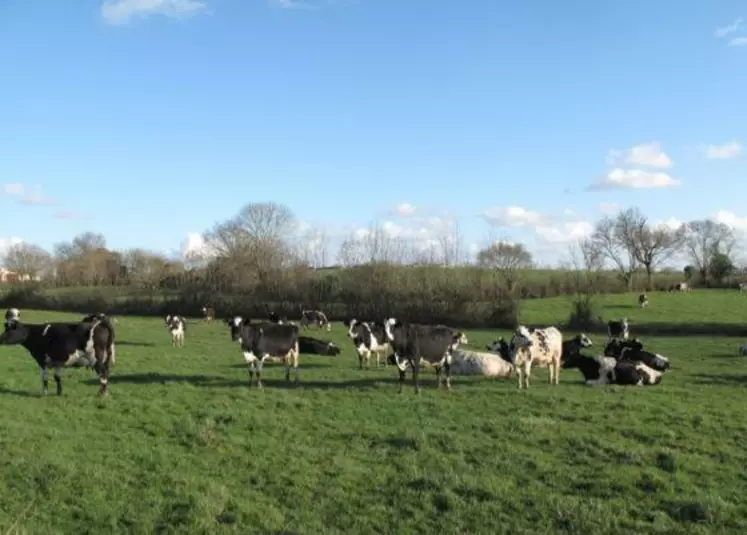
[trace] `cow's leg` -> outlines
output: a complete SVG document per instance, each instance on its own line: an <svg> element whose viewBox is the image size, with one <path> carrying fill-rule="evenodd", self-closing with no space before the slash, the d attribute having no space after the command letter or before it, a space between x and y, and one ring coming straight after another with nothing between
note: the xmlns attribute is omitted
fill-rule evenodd
<svg viewBox="0 0 747 535"><path fill-rule="evenodd" d="M257 359L253 352L249 351L244 351L244 358L249 368L249 385L251 386L253 382L255 369L255 363Z"/></svg>
<svg viewBox="0 0 747 535"><path fill-rule="evenodd" d="M410 361L413 368L413 373L414 389L416 394L419 394L421 390L420 385L419 379L420 365L419 359L414 359Z"/></svg>
<svg viewBox="0 0 747 535"><path fill-rule="evenodd" d="M437 365L435 368L437 381L436 388L439 389L441 388L443 379L442 376L442 367Z"/></svg>
<svg viewBox="0 0 747 535"><path fill-rule="evenodd" d="M48 380L47 371L46 365L41 365L40 368L40 374L42 390L42 395L45 396L47 395L48 384Z"/></svg>
<svg viewBox="0 0 747 535"><path fill-rule="evenodd" d="M451 365L449 361L447 361L444 366L445 375L446 379L446 386L447 390L451 390Z"/></svg>
<svg viewBox="0 0 747 535"><path fill-rule="evenodd" d="M299 383L300 379L299 374L299 354L300 354L298 342L296 341L294 345L292 360L294 370L295 378L295 383Z"/></svg>
<svg viewBox="0 0 747 535"><path fill-rule="evenodd" d="M263 384L261 378L263 367L264 362L268 355L264 356L254 360L253 364L256 368L257 386L259 389L263 389Z"/></svg>
<svg viewBox="0 0 747 535"><path fill-rule="evenodd" d="M560 360L558 359L554 361L555 370L555 374L554 372L555 378L555 384L558 385L559 383L559 374L561 367Z"/></svg>
<svg viewBox="0 0 747 535"><path fill-rule="evenodd" d="M56 391L57 395L62 395L61 369L61 365L59 364L55 364L54 373L54 377L56 385Z"/></svg>
<svg viewBox="0 0 747 535"><path fill-rule="evenodd" d="M103 350L96 348L94 356L95 360L98 365L98 371L100 384L99 395L104 396L108 396L109 361L108 357L109 357L108 349L103 349Z"/></svg>

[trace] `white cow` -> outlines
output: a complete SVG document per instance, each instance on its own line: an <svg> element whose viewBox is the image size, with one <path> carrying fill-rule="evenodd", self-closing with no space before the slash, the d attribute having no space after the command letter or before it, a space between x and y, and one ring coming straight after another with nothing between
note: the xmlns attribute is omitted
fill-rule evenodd
<svg viewBox="0 0 747 535"><path fill-rule="evenodd" d="M509 345L511 349L511 360L517 372L519 389L523 386L528 388L532 367L548 367L550 384L558 384L562 355L562 334L556 327L552 326L542 329L537 329L530 333L526 326L519 326L514 333Z"/></svg>
<svg viewBox="0 0 747 535"><path fill-rule="evenodd" d="M514 366L505 360L499 355L486 352L478 352L460 348L452 349L452 353L451 372L457 375L480 375L490 378L510 377L514 371Z"/></svg>

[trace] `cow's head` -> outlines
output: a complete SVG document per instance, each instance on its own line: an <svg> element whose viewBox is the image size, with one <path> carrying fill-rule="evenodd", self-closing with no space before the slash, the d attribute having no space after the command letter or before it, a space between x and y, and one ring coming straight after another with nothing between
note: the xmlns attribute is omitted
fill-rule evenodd
<svg viewBox="0 0 747 535"><path fill-rule="evenodd" d="M515 331L512 338L510 345L514 347L519 348L527 347L531 346L533 342L532 335L529 330L526 326L520 325Z"/></svg>
<svg viewBox="0 0 747 535"><path fill-rule="evenodd" d="M579 333L574 339L579 347L583 348L587 348L592 346L593 344L592 342L585 333Z"/></svg>
<svg viewBox="0 0 747 535"><path fill-rule="evenodd" d="M387 319L384 323L384 328L386 336L389 342L394 342L394 336L393 331L397 326L402 324L396 319L392 317Z"/></svg>
<svg viewBox="0 0 747 535"><path fill-rule="evenodd" d="M20 344L26 341L30 333L29 328L17 320L5 320L5 329L2 335L0 335L0 344L5 345L11 345Z"/></svg>
<svg viewBox="0 0 747 535"><path fill-rule="evenodd" d="M360 329L365 325L361 322L354 318L351 319L346 319L344 323L348 328L347 335L350 339L355 339L359 334Z"/></svg>
<svg viewBox="0 0 747 535"><path fill-rule="evenodd" d="M19 309L15 308L8 308L5 314L5 318L6 322L9 321L19 321L20 319L20 313Z"/></svg>
<svg viewBox="0 0 747 535"><path fill-rule="evenodd" d="M469 343L467 336L462 332L459 332L455 333L452 339L452 348L455 348L460 345L465 345Z"/></svg>
<svg viewBox="0 0 747 535"><path fill-rule="evenodd" d="M328 342L328 355L334 356L338 356L341 352L341 350L337 345L332 342Z"/></svg>
<svg viewBox="0 0 747 535"><path fill-rule="evenodd" d="M241 341L241 331L243 325L249 323L241 316L235 316L231 318L227 318L223 321L230 327L231 341Z"/></svg>
<svg viewBox="0 0 747 535"><path fill-rule="evenodd" d="M506 362L512 362L511 357L511 349L508 344L503 337L501 337L494 341L486 347L490 351L496 353L503 358Z"/></svg>

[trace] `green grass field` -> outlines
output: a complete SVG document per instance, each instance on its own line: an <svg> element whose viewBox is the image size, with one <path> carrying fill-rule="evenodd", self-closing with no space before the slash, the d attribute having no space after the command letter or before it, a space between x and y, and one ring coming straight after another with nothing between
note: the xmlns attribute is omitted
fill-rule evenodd
<svg viewBox="0 0 747 535"><path fill-rule="evenodd" d="M608 533L747 533L747 417L747 361L735 355L742 339L710 336L643 337L646 346L669 357L673 365L658 387L585 387L577 370L561 370L561 385L549 387L546 368L535 370L530 391L518 391L516 381L456 377L453 392L434 390L435 374L426 371L423 394L415 397L409 379L405 393L398 395L394 368L359 371L355 354L341 324L318 336L335 340L345 349L340 357L301 357L301 386L285 386L282 365L266 365L264 391L248 387L248 374L239 348L230 342L227 326L190 322L184 349L173 349L161 320L121 317L117 326L117 365L112 371L109 399L97 399L98 382L91 370L65 370L65 396L41 398L37 366L22 347L0 347L0 533L144 533L397 533L532 534L565 532L593 535ZM629 316L634 336L636 324L739 324L747 318L747 297L734 292L696 291L679 295L654 294L648 310L635 309L635 295L608 296L600 313L606 318ZM526 323L562 323L568 318L568 299L530 300L521 311ZM21 310L25 322L79 319L79 315ZM500 332L468 331L471 346L480 348ZM603 336L591 336L599 350Z"/></svg>

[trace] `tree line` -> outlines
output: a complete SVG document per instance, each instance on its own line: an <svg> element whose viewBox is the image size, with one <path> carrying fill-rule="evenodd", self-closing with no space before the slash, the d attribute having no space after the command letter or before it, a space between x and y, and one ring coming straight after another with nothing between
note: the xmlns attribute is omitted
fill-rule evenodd
<svg viewBox="0 0 747 535"><path fill-rule="evenodd" d="M108 248L104 235L86 231L67 242L56 244L51 252L31 243L11 245L2 261L7 269L35 282L22 282L6 299L22 306L158 314L168 311L197 315L204 304L211 304L219 311L261 316L271 308L290 317L297 317L301 308L323 308L331 318L372 317L394 314L423 321L492 326L509 325L517 316L519 299L574 294L610 293L637 290L664 290L676 282L688 281L693 285L729 285L741 274L733 260L739 238L731 227L708 219L688 222L677 229L654 225L636 207L600 219L589 237L570 246L563 269L539 270L530 251L522 244L495 241L469 259L457 224L448 225L426 246L419 240L393 236L381 225L342 240L334 267L328 256L328 238L322 229L308 229L299 237L297 220L290 208L277 202L249 203L233 217L204 231L205 248L178 260L141 248L119 251ZM687 257L690 263L683 271L662 269L674 256Z"/></svg>

